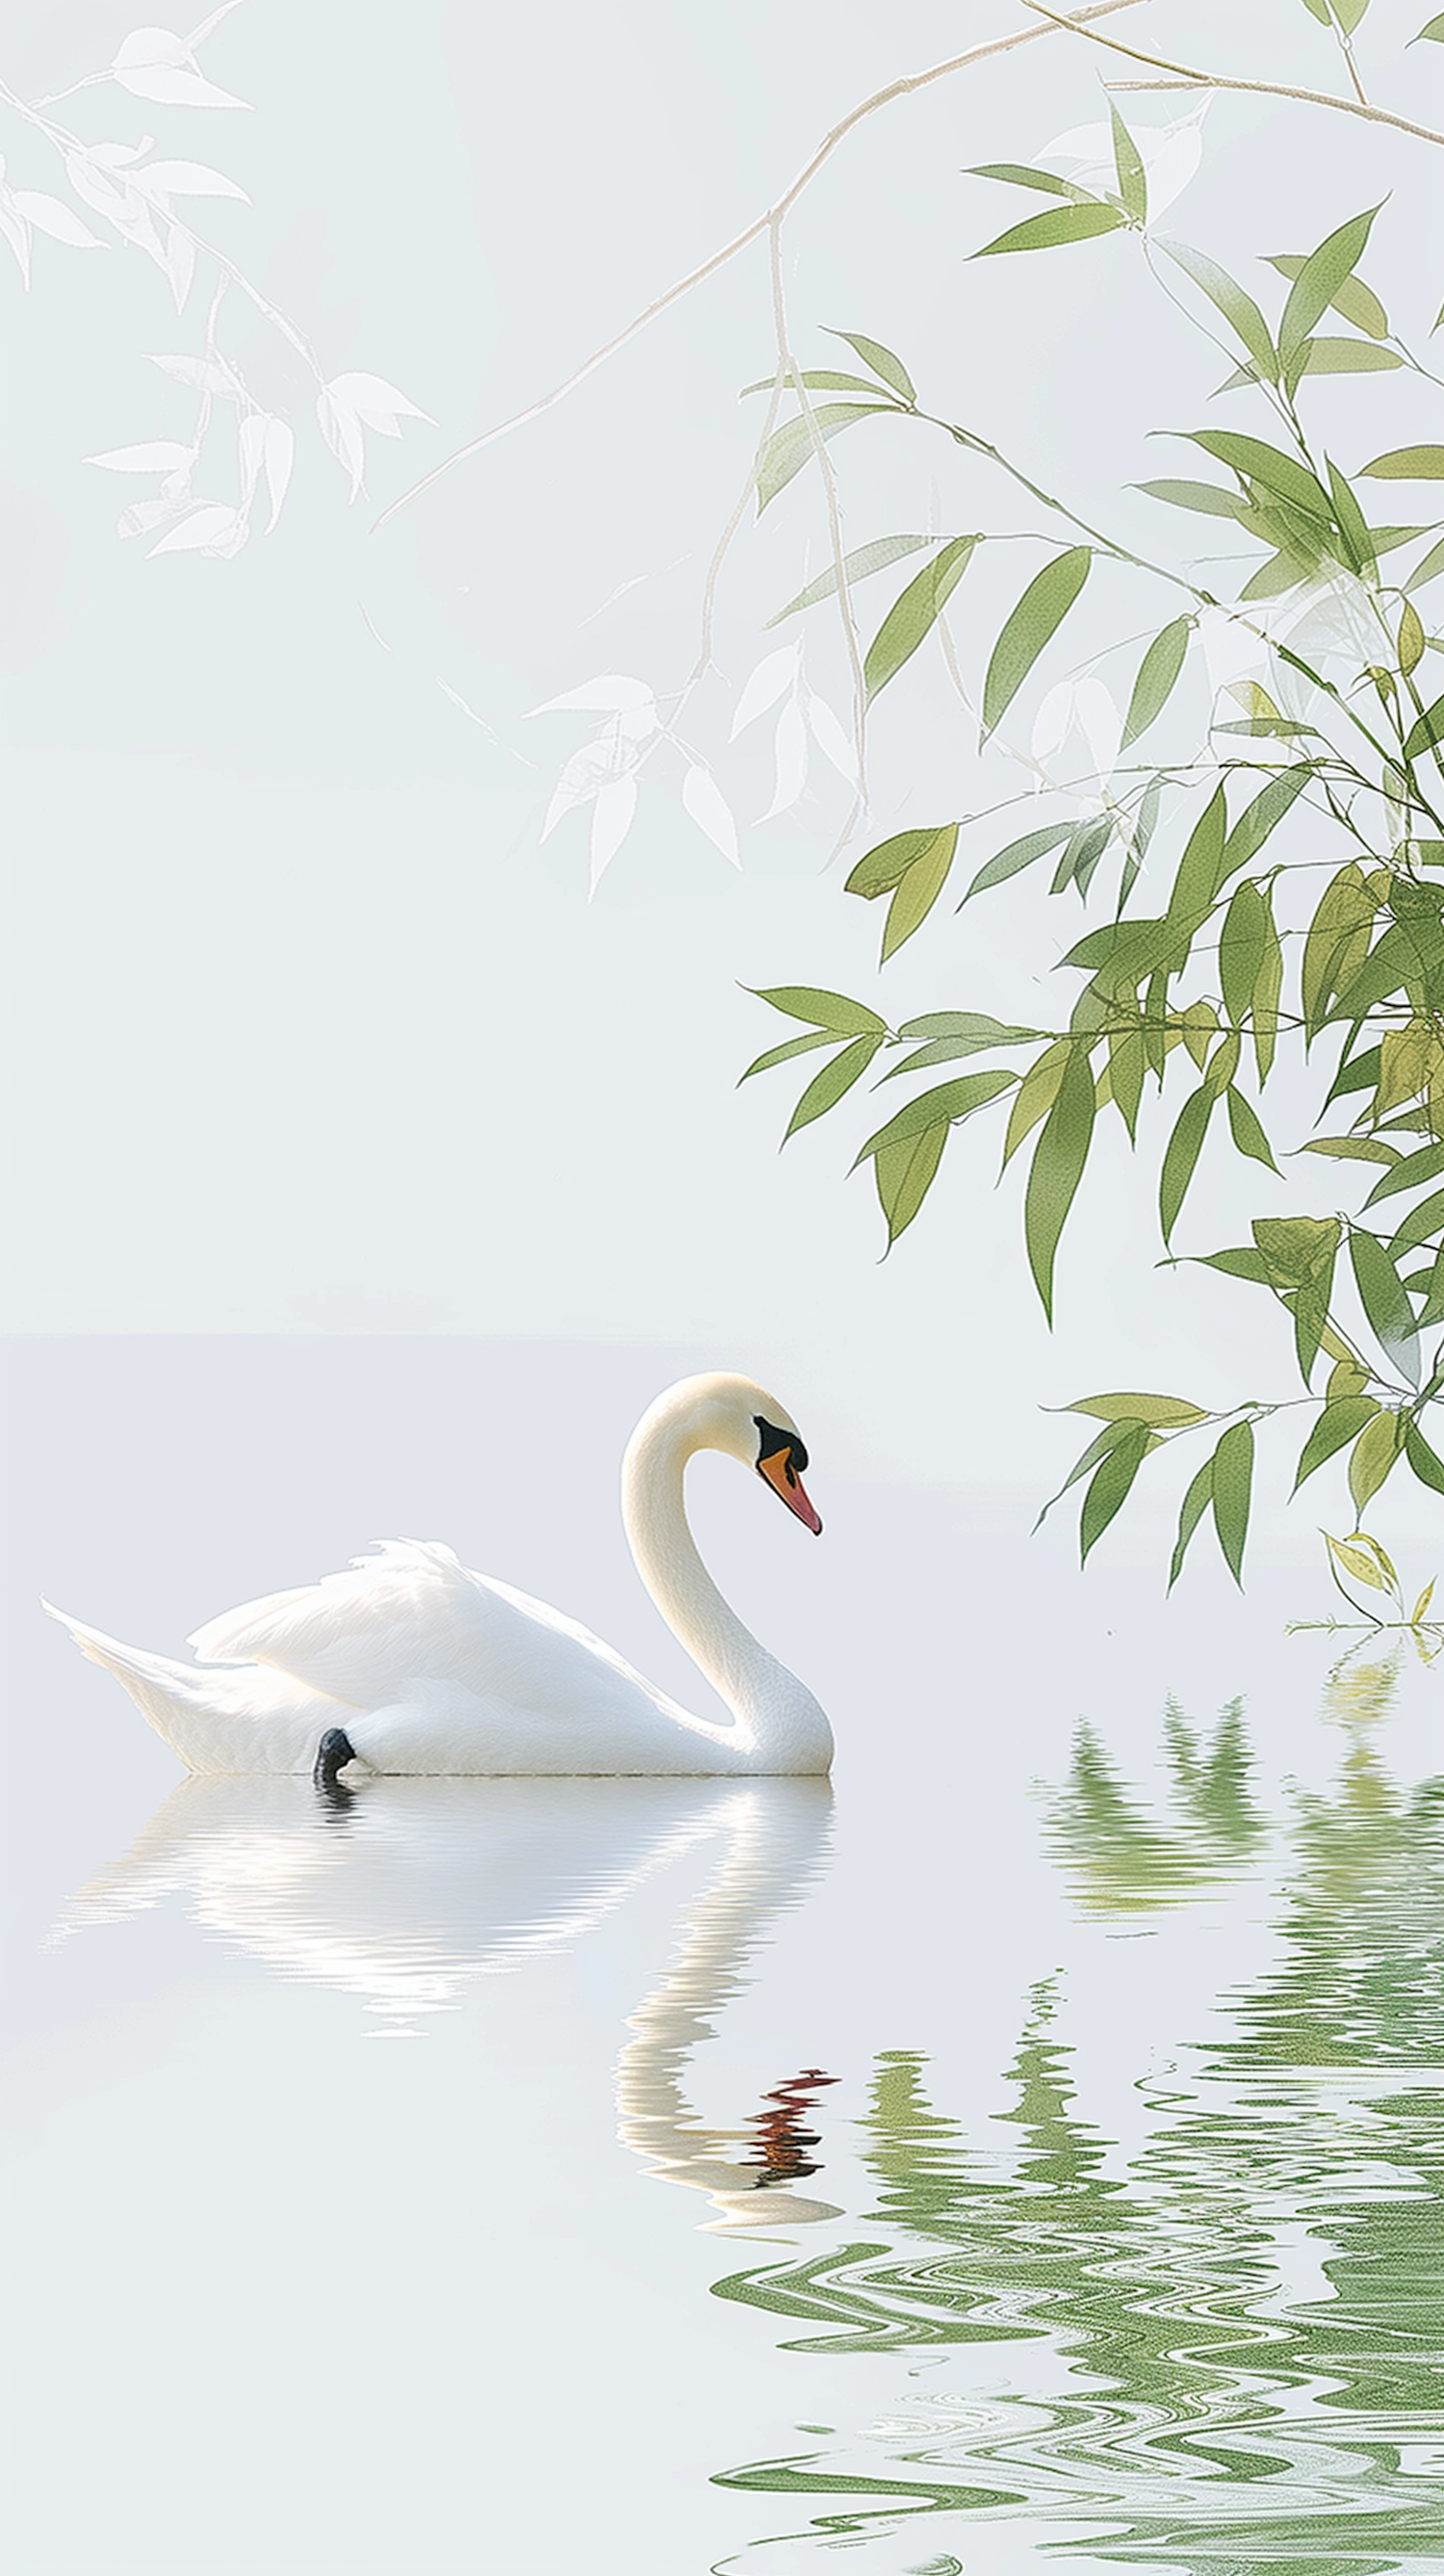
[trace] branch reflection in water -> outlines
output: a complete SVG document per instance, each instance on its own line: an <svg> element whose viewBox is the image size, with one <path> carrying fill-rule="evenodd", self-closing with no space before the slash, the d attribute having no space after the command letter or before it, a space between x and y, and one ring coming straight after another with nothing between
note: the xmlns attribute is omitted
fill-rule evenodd
<svg viewBox="0 0 1444 2576"><path fill-rule="evenodd" d="M1348 1659L1331 1676L1324 1714L1344 1731L1343 1756L1331 1791L1296 1794L1280 1823L1288 1846L1284 1890L1264 1972L1222 1997L1223 2037L1178 2047L1165 2079L1142 2084L1150 2130L1126 2159L1076 2113L1067 1978L1037 1986L1007 2079L1013 2098L988 2144L974 2144L930 2099L927 2058L901 2049L879 2055L861 2127L877 2197L856 2240L727 2275L714 2293L806 2327L783 2347L802 2355L896 2355L908 2372L897 2404L846 2442L722 2472L721 2486L813 2500L795 2554L850 2541L881 2565L951 2564L1008 2543L1078 2565L1159 2563L1208 2575L1273 2567L1330 2576L1444 2563L1444 2480L1437 2471L1444 2358L1444 1780L1399 1787L1375 1742L1397 1665ZM1270 1826L1254 1800L1248 1733L1235 1707L1206 1742L1173 1712L1165 1730L1165 1815L1121 1775L1094 1732L1079 1731L1069 1776L1047 1802L1045 1834L1082 1916L1127 1923L1141 1912L1204 1902L1257 1868ZM957 2386L907 2384L929 2363Z"/></svg>
<svg viewBox="0 0 1444 2576"><path fill-rule="evenodd" d="M319 1793L304 1779L190 1777L169 1794L127 1855L76 1894L58 1930L61 1937L180 1897L208 1933L290 1979L333 1988L361 1999L380 2036L417 2037L426 2015L456 2008L472 1979L503 1974L584 1938L644 1883L708 1842L720 1849L671 1967L636 2007L616 2074L619 2136L664 2178L705 2192L719 2226L803 2224L840 2212L791 2188L816 2172L807 2115L830 2075L808 2067L776 2087L741 2129L702 2127L683 2089L690 2059L729 2000L744 1988L770 1921L804 1895L825 1861L832 1795L825 1779L758 1779L745 1785L654 1779L381 1779Z"/></svg>

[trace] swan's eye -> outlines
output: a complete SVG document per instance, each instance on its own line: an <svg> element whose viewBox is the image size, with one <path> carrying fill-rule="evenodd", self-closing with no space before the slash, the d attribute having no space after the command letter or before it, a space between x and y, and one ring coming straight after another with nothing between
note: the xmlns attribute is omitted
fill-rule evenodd
<svg viewBox="0 0 1444 2576"><path fill-rule="evenodd" d="M764 1471L766 1461L777 1458L790 1486L795 1484L797 1476L807 1470L809 1462L807 1449L798 1435L770 1423L764 1417L758 1416L754 1419L760 1437L757 1465L759 1472Z"/></svg>

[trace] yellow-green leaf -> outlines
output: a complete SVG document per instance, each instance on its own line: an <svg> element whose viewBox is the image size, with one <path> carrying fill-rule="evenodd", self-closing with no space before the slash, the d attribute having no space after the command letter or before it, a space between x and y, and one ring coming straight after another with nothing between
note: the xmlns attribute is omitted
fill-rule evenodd
<svg viewBox="0 0 1444 2576"><path fill-rule="evenodd" d="M1369 1503L1390 1474L1404 1444L1404 1418L1394 1411L1379 1411L1364 1427L1354 1444L1349 1464L1349 1485L1356 1512L1361 1519Z"/></svg>
<svg viewBox="0 0 1444 2576"><path fill-rule="evenodd" d="M1095 1416L1106 1421L1132 1420L1157 1428L1174 1428L1195 1424L1207 1418L1207 1410L1185 1399L1169 1396L1125 1392L1092 1396L1074 1401L1066 1410Z"/></svg>

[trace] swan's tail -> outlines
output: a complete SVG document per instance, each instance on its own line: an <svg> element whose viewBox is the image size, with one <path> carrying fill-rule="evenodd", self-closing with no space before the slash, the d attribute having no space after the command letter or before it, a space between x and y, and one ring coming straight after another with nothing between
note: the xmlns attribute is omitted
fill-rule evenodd
<svg viewBox="0 0 1444 2576"><path fill-rule="evenodd" d="M310 1771L320 1733L337 1719L338 1703L279 1672L254 1665L223 1671L198 1670L113 1640L45 1601L41 1606L68 1630L85 1656L117 1677L152 1727L192 1772L214 1774L294 1773Z"/></svg>

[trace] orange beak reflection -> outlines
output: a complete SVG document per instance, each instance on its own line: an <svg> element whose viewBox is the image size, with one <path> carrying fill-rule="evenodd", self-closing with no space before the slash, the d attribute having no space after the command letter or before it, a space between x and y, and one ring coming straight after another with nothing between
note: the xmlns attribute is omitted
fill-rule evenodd
<svg viewBox="0 0 1444 2576"><path fill-rule="evenodd" d="M758 1461L758 1471L769 1483L788 1507L813 1534L820 1534L823 1526L820 1517L808 1497L792 1464L790 1449L783 1448Z"/></svg>

